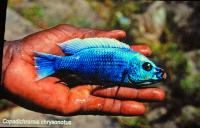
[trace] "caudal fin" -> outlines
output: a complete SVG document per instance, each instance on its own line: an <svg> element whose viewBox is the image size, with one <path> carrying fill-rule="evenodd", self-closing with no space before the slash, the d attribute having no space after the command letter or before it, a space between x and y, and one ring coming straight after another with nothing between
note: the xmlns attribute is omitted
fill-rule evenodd
<svg viewBox="0 0 200 128"><path fill-rule="evenodd" d="M34 56L35 65L37 73L38 76L36 80L39 80L46 77L51 75L55 73L55 71L54 67L56 58L58 58L58 56L50 54L42 53L38 52L34 52L35 54L35 58Z"/></svg>

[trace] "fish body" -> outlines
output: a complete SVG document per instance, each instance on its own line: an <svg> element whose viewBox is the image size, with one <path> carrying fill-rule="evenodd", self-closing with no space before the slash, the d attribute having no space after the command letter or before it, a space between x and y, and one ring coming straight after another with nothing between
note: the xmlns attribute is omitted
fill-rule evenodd
<svg viewBox="0 0 200 128"><path fill-rule="evenodd" d="M84 39L76 39L70 40L64 43L59 45L65 54L71 54L68 56L59 56L43 53L35 52L35 64L38 75L38 80L46 77L60 70L65 71L69 71L74 73L82 77L86 81L98 84L111 84L109 83L118 84L123 84L127 85L136 84L148 84L162 80L164 73L162 69L158 67L151 61L147 58L141 54L133 50L127 45L114 39L106 38L88 38Z"/></svg>

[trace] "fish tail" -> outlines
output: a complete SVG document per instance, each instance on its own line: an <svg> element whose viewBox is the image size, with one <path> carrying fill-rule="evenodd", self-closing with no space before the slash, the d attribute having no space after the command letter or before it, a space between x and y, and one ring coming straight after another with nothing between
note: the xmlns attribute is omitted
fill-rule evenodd
<svg viewBox="0 0 200 128"><path fill-rule="evenodd" d="M37 52L34 51L35 57L34 56L35 65L37 73L38 76L37 76L36 80L39 80L46 77L51 75L55 73L56 71L54 67L56 58L60 57L55 55L43 53Z"/></svg>

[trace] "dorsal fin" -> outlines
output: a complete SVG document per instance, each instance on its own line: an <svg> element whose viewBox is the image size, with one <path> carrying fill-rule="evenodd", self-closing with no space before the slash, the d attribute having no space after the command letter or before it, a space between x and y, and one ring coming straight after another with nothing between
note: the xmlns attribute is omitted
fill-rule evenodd
<svg viewBox="0 0 200 128"><path fill-rule="evenodd" d="M74 54L84 49L93 48L119 48L130 49L129 45L128 45L117 40L112 38L84 38L86 39L74 38L76 39L69 40L63 43L59 44L58 44L61 48L63 52L67 54L67 53L70 54Z"/></svg>

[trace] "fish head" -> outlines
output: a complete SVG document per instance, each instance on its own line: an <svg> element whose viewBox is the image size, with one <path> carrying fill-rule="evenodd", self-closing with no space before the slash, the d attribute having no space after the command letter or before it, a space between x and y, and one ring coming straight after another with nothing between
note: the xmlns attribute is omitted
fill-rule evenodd
<svg viewBox="0 0 200 128"><path fill-rule="evenodd" d="M166 79L166 74L163 69L160 68L156 66L153 62L143 55L139 53L136 53L130 61L129 65L130 67L129 71L128 72L128 79L129 83L134 84L141 84L145 85L155 83L160 81Z"/></svg>

